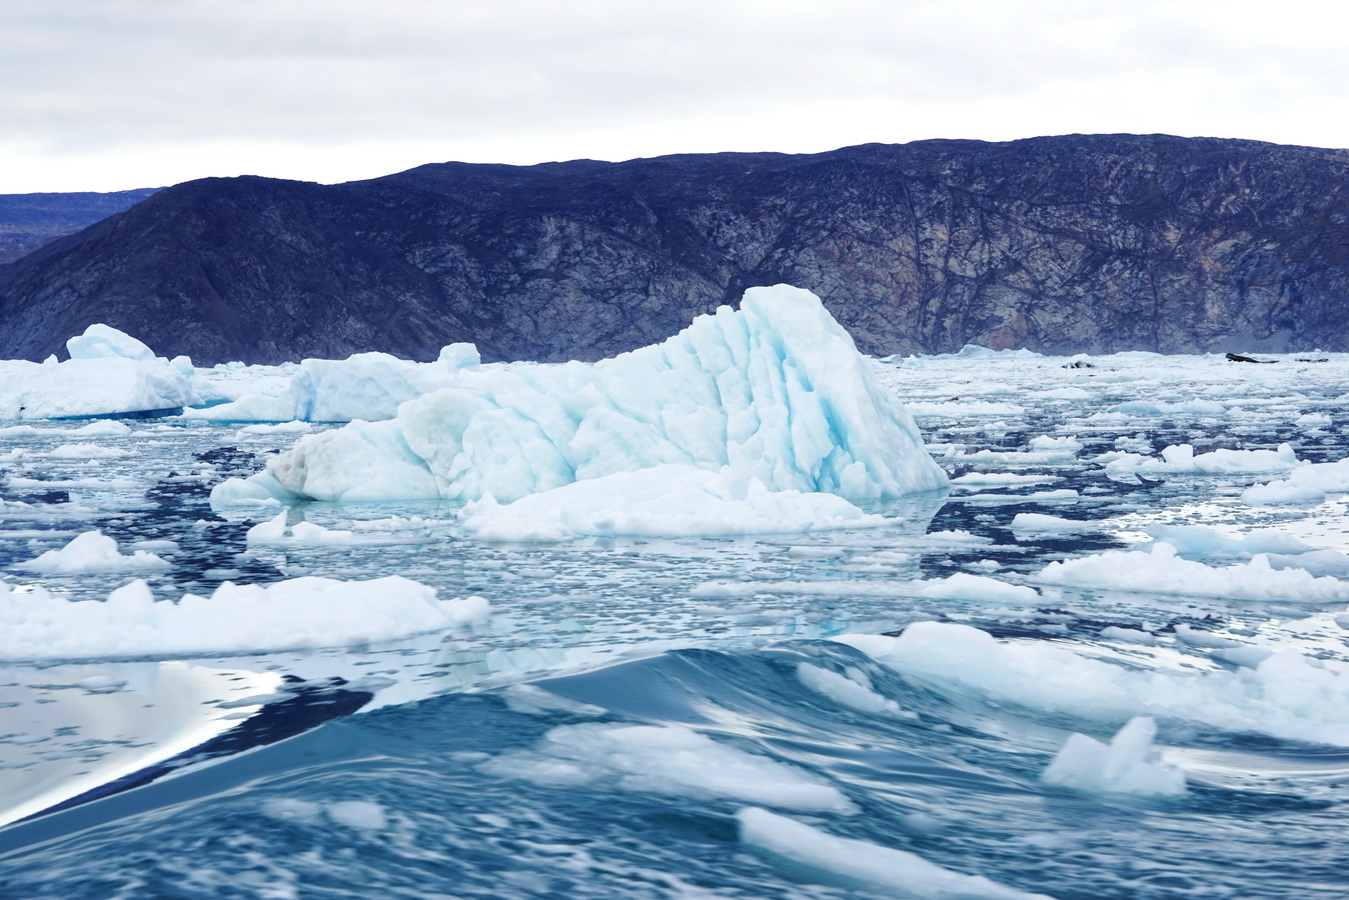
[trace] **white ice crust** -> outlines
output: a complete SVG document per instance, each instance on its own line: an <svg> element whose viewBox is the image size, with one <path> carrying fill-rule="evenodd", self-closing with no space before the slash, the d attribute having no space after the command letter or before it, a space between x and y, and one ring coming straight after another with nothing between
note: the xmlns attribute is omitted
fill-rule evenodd
<svg viewBox="0 0 1349 900"><path fill-rule="evenodd" d="M509 501L576 482L671 464L718 471L727 466L775 491L824 492L858 503L945 487L946 476L927 454L911 415L876 379L874 368L812 293L787 286L747 290L739 311L723 307L667 341L591 365L576 363L458 370L450 386L402 403L395 419L384 422L355 422L341 429L305 437L291 451L269 461L268 471L279 485L298 497L333 501L411 498Z"/></svg>

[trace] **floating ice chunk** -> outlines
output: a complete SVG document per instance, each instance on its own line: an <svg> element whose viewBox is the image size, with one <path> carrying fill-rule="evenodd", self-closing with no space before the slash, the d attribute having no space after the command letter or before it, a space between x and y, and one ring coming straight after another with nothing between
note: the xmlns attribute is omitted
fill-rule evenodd
<svg viewBox="0 0 1349 900"><path fill-rule="evenodd" d="M1236 733L1260 733L1277 737L1349 747L1349 664L1328 660L1310 660L1291 650L1275 651L1252 669L1203 671L1140 670L1086 657L1052 643L998 640L978 629L954 623L921 622L910 625L899 637L848 635L837 638L897 671L949 689L969 691L1034 709L1113 724L1141 715L1177 718Z"/></svg>
<svg viewBox="0 0 1349 900"><path fill-rule="evenodd" d="M978 493L960 497L961 502L972 504L985 504L989 505L1019 503L1076 503L1080 498L1079 491L1072 489L1055 489L1057 490L1041 491L1023 494Z"/></svg>
<svg viewBox="0 0 1349 900"><path fill-rule="evenodd" d="M445 602L445 610L451 624L457 626L480 625L487 623L491 617L491 606L487 599L478 595L471 595L464 598L458 598Z"/></svg>
<svg viewBox="0 0 1349 900"><path fill-rule="evenodd" d="M984 473L972 472L950 480L950 484L954 487L968 487L975 488L991 486L1011 486L1049 483L1060 480L1057 476L1047 475L1026 475L1011 473Z"/></svg>
<svg viewBox="0 0 1349 900"><path fill-rule="evenodd" d="M973 401L954 401L936 402L912 401L907 404L909 411L916 416L964 418L974 416L1019 416L1025 412L1025 408L1019 405L989 401Z"/></svg>
<svg viewBox="0 0 1349 900"><path fill-rule="evenodd" d="M1267 505L1309 503L1318 503L1326 499L1327 494L1349 492L1349 457L1336 462L1307 465L1291 471L1286 479L1250 487L1241 494L1241 501L1249 505Z"/></svg>
<svg viewBox="0 0 1349 900"><path fill-rule="evenodd" d="M1100 530L1100 522L1092 521L1074 520L1046 514L1030 513L1018 513L1012 520L1009 526L1018 540L1035 535L1053 535L1074 534Z"/></svg>
<svg viewBox="0 0 1349 900"><path fill-rule="evenodd" d="M850 667L845 675L807 663L800 663L797 667L797 678L803 685L847 707L861 712L905 718L917 718L916 714L903 710L898 703L875 692L865 674L860 670Z"/></svg>
<svg viewBox="0 0 1349 900"><path fill-rule="evenodd" d="M1132 417L1147 417L1167 415L1213 416L1226 414L1227 409L1223 404L1212 401L1193 399L1176 403L1145 400L1136 400L1119 403L1106 409L1106 414L1119 414Z"/></svg>
<svg viewBox="0 0 1349 900"><path fill-rule="evenodd" d="M1290 471L1308 464L1298 460L1291 446L1284 442L1274 451L1262 449L1248 450L1218 449L1210 452L1196 455L1191 444L1172 445L1161 450L1161 460L1130 453L1121 455L1106 462L1106 472L1109 477L1120 480L1139 475L1204 475L1227 474L1259 474Z"/></svg>
<svg viewBox="0 0 1349 900"><path fill-rule="evenodd" d="M1045 783L1084 791L1162 796L1176 796L1185 793L1185 774L1178 767L1162 762L1153 745L1156 733L1155 719L1141 715L1127 722L1107 745L1083 734L1072 734L1040 777Z"/></svg>
<svg viewBox="0 0 1349 900"><path fill-rule="evenodd" d="M93 359L122 358L135 360L150 361L156 358L154 352L146 344L135 338L105 324L90 324L82 335L69 338L66 345L70 359Z"/></svg>
<svg viewBox="0 0 1349 900"><path fill-rule="evenodd" d="M60 459L105 459L118 458L133 455L133 451L123 448L106 446L88 443L67 443L59 446L48 452L47 456Z"/></svg>
<svg viewBox="0 0 1349 900"><path fill-rule="evenodd" d="M578 481L668 464L720 470L724 465L757 478L771 491L832 492L855 502L945 487L946 476L927 454L910 414L877 380L873 367L812 293L785 286L747 290L738 312L724 306L665 342L594 364L534 365L459 371L452 386L405 402L392 422L360 423L302 439L291 451L269 461L267 470L294 495L316 499L436 498L479 499L490 494L502 503Z"/></svg>
<svg viewBox="0 0 1349 900"><path fill-rule="evenodd" d="M1297 417L1294 424L1300 427L1311 428L1318 428L1331 425L1333 421L1331 417L1324 413L1306 413Z"/></svg>
<svg viewBox="0 0 1349 900"><path fill-rule="evenodd" d="M1034 578L1042 582L1077 588L1093 588L1164 594L1223 597L1235 600L1287 600L1317 602L1349 598L1349 582L1326 576L1316 577L1299 568L1273 569L1266 555L1257 553L1248 563L1222 567L1214 567L1179 557L1172 545L1160 541L1153 544L1150 551L1114 550L1046 565Z"/></svg>
<svg viewBox="0 0 1349 900"><path fill-rule="evenodd" d="M751 807L737 813L741 841L793 864L815 870L827 880L879 888L896 896L921 900L1052 900L1046 895L1029 893L997 883L983 876L963 874L937 865L911 852L854 839L837 837L819 829L763 809Z"/></svg>
<svg viewBox="0 0 1349 900"><path fill-rule="evenodd" d="M565 712L573 715L593 717L605 714L606 710L602 707L560 696L538 686L529 684L515 684L502 690L501 695L506 704L512 711L529 715L547 715L553 712Z"/></svg>
<svg viewBox="0 0 1349 900"><path fill-rule="evenodd" d="M961 572L947 577L918 583L917 593L925 597L1016 604L1036 603L1041 599L1040 594L1032 587L1010 584L990 577Z"/></svg>
<svg viewBox="0 0 1349 900"><path fill-rule="evenodd" d="M304 434L313 432L313 426L308 422L296 420L271 424L267 423L260 423L248 425L239 429L238 435L257 435L286 434L295 433Z"/></svg>
<svg viewBox="0 0 1349 900"><path fill-rule="evenodd" d="M1039 392L1035 396L1040 399L1057 400L1079 400L1090 399L1092 395L1084 389L1076 387L1065 387Z"/></svg>
<svg viewBox="0 0 1349 900"><path fill-rule="evenodd" d="M1154 525L1145 529L1149 535L1174 547L1178 554L1185 556L1218 556L1249 557L1259 553L1293 555L1313 552L1314 548L1292 535L1273 529L1258 529L1235 536L1227 535L1210 527L1195 525Z"/></svg>
<svg viewBox="0 0 1349 900"><path fill-rule="evenodd" d="M252 506L277 504L283 499L293 499L293 495L286 491L264 472L248 479L230 478L212 487L210 501L213 510L217 511L234 505Z"/></svg>
<svg viewBox="0 0 1349 900"><path fill-rule="evenodd" d="M464 509L465 527L482 539L500 541L542 541L563 540L583 535L670 536L724 535L802 532L855 527L884 527L894 522L880 515L868 515L841 497L824 493L804 493L795 490L769 491L758 478L744 475L728 467L716 472L680 465L664 465L631 472L616 473L530 495L503 506L489 498L469 502Z"/></svg>
<svg viewBox="0 0 1349 900"><path fill-rule="evenodd" d="M1150 632L1138 629L1113 626L1108 626L1100 630L1100 635L1104 638L1122 642L1143 645L1154 645L1158 642L1156 636Z"/></svg>
<svg viewBox="0 0 1349 900"><path fill-rule="evenodd" d="M330 803L326 805L325 811L328 817L335 823L360 830L371 831L384 831L388 826L388 819L385 809L381 804L372 801L350 800Z"/></svg>
<svg viewBox="0 0 1349 900"><path fill-rule="evenodd" d="M1042 435L1031 439L1029 443L1030 450L1039 453L1073 456L1084 447L1083 443L1074 436L1067 436L1053 437Z"/></svg>
<svg viewBox="0 0 1349 900"><path fill-rule="evenodd" d="M852 813L857 809L838 789L803 770L714 740L682 726L580 724L557 727L548 732L537 751L508 752L481 763L479 768L491 775L528 780L543 784L584 785L604 777L617 777L620 786L628 790L697 797L732 799L790 809Z"/></svg>
<svg viewBox="0 0 1349 900"><path fill-rule="evenodd" d="M0 583L0 658L17 660L161 658L188 655L267 652L279 650L341 646L391 640L449 629L456 624L455 601L436 601L434 589L397 575L366 581L345 582L316 576L292 579L265 586L222 583L209 598L187 593L178 603L156 602L146 582L137 580L112 592L106 602L65 600L41 590L15 591Z"/></svg>
<svg viewBox="0 0 1349 900"><path fill-rule="evenodd" d="M354 532L346 530L335 530L305 521L298 522L293 525L287 525L288 510L283 510L271 519L251 527L245 535L247 544L316 544L347 543L353 540Z"/></svg>
<svg viewBox="0 0 1349 900"><path fill-rule="evenodd" d="M47 575L66 575L104 573L139 573L143 574L163 572L171 568L170 564L155 554L140 549L127 556L120 552L117 541L97 529L79 535L60 549L46 551L34 559L14 564L11 568Z"/></svg>

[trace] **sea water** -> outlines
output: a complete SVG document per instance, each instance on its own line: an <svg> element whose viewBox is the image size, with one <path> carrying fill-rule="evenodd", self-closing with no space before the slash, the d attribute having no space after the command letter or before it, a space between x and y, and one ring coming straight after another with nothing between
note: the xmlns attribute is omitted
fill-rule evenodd
<svg viewBox="0 0 1349 900"><path fill-rule="evenodd" d="M352 533L339 541L248 542L246 533L281 507L219 515L206 502L213 483L254 472L295 434L167 419L78 432L84 422L51 422L0 430L0 566L15 589L33 583L68 599L101 602L127 575L31 576L14 567L97 527L128 551L140 544L172 563L145 580L162 601L233 583L269 583L310 574L352 581L397 574L436 588L442 597L485 597L491 615L399 641L296 651L3 662L0 682L0 897L773 897L1344 898L1344 805L1349 796L1349 714L1339 702L1345 670L1344 600L1280 591L1276 575L1305 565L1311 577L1344 580L1349 538L1340 497L1299 505L1249 506L1241 492L1278 474L1106 476L1118 453L1156 456L1165 446L1270 451L1287 441L1301 461L1328 462L1349 455L1342 398L1349 392L1349 359L1243 367L1217 358L1102 357L1079 369L1054 360L1004 354L886 361L879 373L916 414L937 459L957 481L950 492L871 509L894 519L888 527L744 538L591 539L515 544L478 541L463 529L455 504L294 505L287 519ZM1153 761L1184 772L1184 791L1165 795L1048 783L1042 776L1073 733L1107 742L1136 714L1156 717ZM1218 571L1240 565L1247 595L1127 589L1121 566L1083 584L1046 579L1048 564L1148 546L1161 526L1204 526L1171 534L1179 553ZM1318 552L1252 558L1271 532L1297 538ZM933 623L930 659L895 638L915 622Z"/></svg>

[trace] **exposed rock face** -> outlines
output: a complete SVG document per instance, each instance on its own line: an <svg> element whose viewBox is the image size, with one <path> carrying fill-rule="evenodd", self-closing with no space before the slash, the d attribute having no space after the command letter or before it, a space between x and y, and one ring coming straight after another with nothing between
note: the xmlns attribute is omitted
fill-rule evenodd
<svg viewBox="0 0 1349 900"><path fill-rule="evenodd" d="M162 354L264 362L378 349L426 360L451 341L475 341L486 358L594 359L662 339L751 286L787 282L816 292L867 353L948 352L968 343L1051 352L1349 349L1349 153L1242 141L1151 136L1068 136L999 143L944 141L859 146L816 155L726 154L665 157L617 164L583 161L524 167L440 163L375 180L330 186L255 178L209 179L168 188L132 209L0 269L0 356L44 357L91 322L102 321L140 337Z"/></svg>
<svg viewBox="0 0 1349 900"><path fill-rule="evenodd" d="M108 193L85 192L10 194L0 196L0 264L14 261L44 245L130 207L156 192L158 187Z"/></svg>

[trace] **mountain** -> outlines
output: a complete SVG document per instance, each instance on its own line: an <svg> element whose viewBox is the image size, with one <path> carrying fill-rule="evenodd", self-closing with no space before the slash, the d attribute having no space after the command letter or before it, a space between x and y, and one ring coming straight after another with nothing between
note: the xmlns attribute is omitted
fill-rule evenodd
<svg viewBox="0 0 1349 900"><path fill-rule="evenodd" d="M164 355L189 354L199 363L237 359L261 363L376 349L427 360L446 342L473 341L487 359L594 359L662 339L753 285L787 282L817 292L868 354L946 352L968 343L1052 352L1349 350L1344 298L1349 297L1349 152L1220 139L1121 135L1073 135L1006 142L940 141L858 146L812 155L734 153L673 156L616 163L581 160L528 167L436 163L374 180L328 186L251 177L185 182L0 269L0 356L42 358L91 322L103 321L140 337Z"/></svg>
<svg viewBox="0 0 1349 900"><path fill-rule="evenodd" d="M81 192L53 193L0 194L0 264L11 262L62 236L73 233L109 216L122 211L156 192L160 188L148 188L110 193Z"/></svg>

